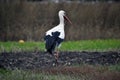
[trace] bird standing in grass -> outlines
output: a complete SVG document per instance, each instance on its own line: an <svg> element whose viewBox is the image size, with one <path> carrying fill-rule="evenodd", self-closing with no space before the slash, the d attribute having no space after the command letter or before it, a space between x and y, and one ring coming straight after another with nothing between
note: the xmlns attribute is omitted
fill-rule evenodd
<svg viewBox="0 0 120 80"><path fill-rule="evenodd" d="M65 14L65 11L61 10L58 12L58 14L60 22L58 25L51 29L47 31L44 40L45 38L45 47L47 51L48 52L55 57L56 61L58 60L59 54L57 49L60 47L61 41L62 43L65 37L64 27L65 23L64 25L64 19L66 19L71 25L72 23L69 19Z"/></svg>

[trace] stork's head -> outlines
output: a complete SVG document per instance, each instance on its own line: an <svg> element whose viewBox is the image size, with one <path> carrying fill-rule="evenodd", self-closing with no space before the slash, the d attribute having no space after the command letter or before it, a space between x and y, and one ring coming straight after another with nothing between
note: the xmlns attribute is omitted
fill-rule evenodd
<svg viewBox="0 0 120 80"><path fill-rule="evenodd" d="M59 12L59 16L64 16L65 15L65 11L61 10Z"/></svg>
<svg viewBox="0 0 120 80"><path fill-rule="evenodd" d="M66 16L65 11L61 10L60 10L58 14L60 14L58 15L64 17L64 19L66 19L71 25L72 23L68 17Z"/></svg>

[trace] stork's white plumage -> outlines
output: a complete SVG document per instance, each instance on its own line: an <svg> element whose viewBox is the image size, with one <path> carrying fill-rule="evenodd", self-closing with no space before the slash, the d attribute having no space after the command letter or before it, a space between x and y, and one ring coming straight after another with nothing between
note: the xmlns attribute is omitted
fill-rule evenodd
<svg viewBox="0 0 120 80"><path fill-rule="evenodd" d="M64 27L65 23L64 25L64 19L68 20L71 24L72 24L68 17L65 15L65 11L61 10L60 10L58 14L60 22L58 25L51 29L46 32L45 40L46 44L45 46L47 51L48 52L53 55L54 55L54 54L53 54L55 50L55 48L59 46L61 43L61 41L62 43L65 37ZM56 54L55 55L59 55L58 54L59 53L58 52L55 52L56 53L58 53ZM55 56L56 60L57 58L58 56L57 57Z"/></svg>

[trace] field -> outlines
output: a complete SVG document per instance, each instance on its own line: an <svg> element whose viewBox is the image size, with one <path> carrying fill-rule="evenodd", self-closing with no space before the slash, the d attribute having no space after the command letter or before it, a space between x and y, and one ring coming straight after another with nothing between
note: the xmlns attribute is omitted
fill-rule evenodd
<svg viewBox="0 0 120 80"><path fill-rule="evenodd" d="M69 0L73 2L70 2L67 0L56 0L58 1L63 1L59 3L48 2L51 1L56 1L54 0L0 0L0 80L120 80L120 3L115 0L110 1L108 0L79 0L80 2L76 0ZM70 19L73 24L71 25L65 22L65 32L66 36L64 41L59 50L59 57L57 64L54 57L48 53L46 53L45 46L43 39L45 32L53 27L59 23L58 14L57 14L59 10L65 10L66 14ZM25 40L24 43L21 39ZM21 40L20 42L17 40ZM40 1L46 1L45 2Z"/></svg>
<svg viewBox="0 0 120 80"><path fill-rule="evenodd" d="M0 42L0 80L69 80L67 79L72 80L119 80L120 78L120 40L118 39L109 39L105 40L91 40L71 41L66 41L61 45L60 52L60 56L58 61L59 63L58 65L54 65L54 57L49 55L48 53L45 53L44 42L26 42L22 43L16 42Z"/></svg>

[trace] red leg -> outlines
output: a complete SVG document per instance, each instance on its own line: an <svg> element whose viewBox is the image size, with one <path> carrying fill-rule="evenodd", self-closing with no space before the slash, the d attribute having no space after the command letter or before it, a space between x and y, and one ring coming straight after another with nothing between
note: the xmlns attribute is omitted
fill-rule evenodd
<svg viewBox="0 0 120 80"><path fill-rule="evenodd" d="M56 60L58 60L59 54L57 50L54 55Z"/></svg>

